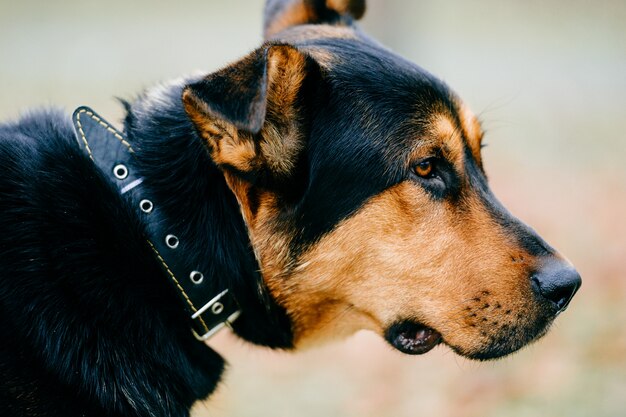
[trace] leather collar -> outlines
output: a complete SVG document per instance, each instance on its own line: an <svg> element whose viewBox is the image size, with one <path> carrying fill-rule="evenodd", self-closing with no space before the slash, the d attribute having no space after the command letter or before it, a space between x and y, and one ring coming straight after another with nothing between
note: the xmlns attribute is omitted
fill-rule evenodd
<svg viewBox="0 0 626 417"><path fill-rule="evenodd" d="M159 209L158 203L147 199L143 181L134 168L135 152L122 133L112 126L88 107L82 106L75 110L72 117L78 144L89 156L96 166L109 181L116 186L120 193L136 211L144 226L146 242L162 268L167 280L172 284L179 296L190 318L193 333L200 340L206 340L225 326L229 326L240 314L239 305L227 287L217 293L209 292L207 278L202 271L190 270L186 267L185 256L185 242L180 241L175 230L171 230Z"/></svg>

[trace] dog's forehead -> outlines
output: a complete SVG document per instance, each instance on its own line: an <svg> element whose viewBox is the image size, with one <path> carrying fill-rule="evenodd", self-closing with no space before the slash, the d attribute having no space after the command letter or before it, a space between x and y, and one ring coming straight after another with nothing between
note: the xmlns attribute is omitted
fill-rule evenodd
<svg viewBox="0 0 626 417"><path fill-rule="evenodd" d="M448 86L425 70L394 53L354 29L319 26L303 26L289 32L281 41L289 43L319 63L328 93L322 104L313 111L315 115L308 141L308 155L310 166L309 186L299 209L299 228L305 241L311 241L330 230L340 221L356 211L372 197L406 179L411 164L415 162L415 147L428 142L444 144L456 155L464 155L466 146L472 149L471 156L479 155L479 145L475 153L465 136L468 132L477 135L478 128L473 123L474 118Z"/></svg>
<svg viewBox="0 0 626 417"><path fill-rule="evenodd" d="M305 27L298 29L290 40L294 45L307 54L319 64L331 87L330 96L344 105L333 110L356 120L352 122L368 124L367 130L374 136L379 129L389 140L384 144L393 146L398 141L408 147L413 147L416 138L427 135L437 128L443 131L455 130L463 138L473 157L480 162L480 144L483 134L477 118L453 91L443 82L422 68L398 55L353 28L328 27L324 30Z"/></svg>
<svg viewBox="0 0 626 417"><path fill-rule="evenodd" d="M405 75L411 74L423 82L427 80L436 83L443 84L428 72L395 53L361 31L356 27L305 24L290 28L282 32L270 41L289 44L308 55L314 60L329 74L346 69L356 70L358 64L365 64L360 67L364 70L372 70L376 69L380 72L401 73Z"/></svg>
<svg viewBox="0 0 626 417"><path fill-rule="evenodd" d="M475 160L482 166L480 151L483 132L476 116L454 91L438 78L419 66L398 55L366 36L353 31L355 35L351 37L340 32L341 37L321 38L307 42L304 47L315 60L323 66L327 74L339 88L336 93L344 101L354 100L348 106L363 109L362 114L372 120L369 125L384 126L387 131L392 130L385 121L392 119L400 134L390 138L393 144L399 140L403 145L412 146L416 139L434 133L443 138L451 138L456 135L461 138Z"/></svg>
<svg viewBox="0 0 626 417"><path fill-rule="evenodd" d="M345 79L353 83L344 83L343 88L347 84L366 92L365 88L376 91L384 90L385 96L393 98L394 94L405 96L409 93L413 93L414 105L420 117L437 112L448 115L467 138L474 157L479 156L480 144L483 134L477 118L453 91L444 83L424 69L396 54L362 32L356 27L348 27L324 25L299 25L281 33L276 40L291 44L312 58L328 76L336 80ZM408 109L401 99L398 103L402 110Z"/></svg>
<svg viewBox="0 0 626 417"><path fill-rule="evenodd" d="M305 27L300 28L287 38L297 48L313 59L319 66L330 87L330 94L346 104L345 109L357 108L378 126L381 121L376 119L392 116L397 122L402 117L404 121L416 127L427 122L434 113L448 114L456 123L466 118L459 117L460 101L453 91L442 81L424 69L400 56L355 29L329 27L323 30Z"/></svg>

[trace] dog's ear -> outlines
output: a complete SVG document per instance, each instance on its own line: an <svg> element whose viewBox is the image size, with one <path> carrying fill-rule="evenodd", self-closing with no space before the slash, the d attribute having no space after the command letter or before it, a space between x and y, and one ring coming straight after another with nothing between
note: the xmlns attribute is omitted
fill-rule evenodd
<svg viewBox="0 0 626 417"><path fill-rule="evenodd" d="M216 164L229 171L234 171L244 178L250 178L261 172L267 177L287 178L291 173L302 148L301 116L298 101L299 93L306 75L307 58L293 47L286 45L266 45L237 62L185 88L183 94L185 110L201 135L208 143L211 155Z"/></svg>
<svg viewBox="0 0 626 417"><path fill-rule="evenodd" d="M302 24L329 23L332 24L348 24L354 19L360 19L365 12L365 0L268 0L265 7L264 30L264 35L266 39L281 31L290 27Z"/></svg>

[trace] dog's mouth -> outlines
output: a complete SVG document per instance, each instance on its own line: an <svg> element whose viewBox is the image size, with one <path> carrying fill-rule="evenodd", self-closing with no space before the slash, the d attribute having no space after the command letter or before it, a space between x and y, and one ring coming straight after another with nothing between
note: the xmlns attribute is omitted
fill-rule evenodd
<svg viewBox="0 0 626 417"><path fill-rule="evenodd" d="M404 321L395 324L388 328L385 337L390 344L401 352L413 355L424 354L431 350L441 342L441 334L433 329L422 324L411 321Z"/></svg>

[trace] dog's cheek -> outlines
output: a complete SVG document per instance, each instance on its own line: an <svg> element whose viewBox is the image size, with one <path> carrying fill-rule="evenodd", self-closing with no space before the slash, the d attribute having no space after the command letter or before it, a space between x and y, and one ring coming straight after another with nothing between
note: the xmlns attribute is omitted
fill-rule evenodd
<svg viewBox="0 0 626 417"><path fill-rule="evenodd" d="M296 331L296 343L300 345L312 344L316 341L345 336L359 329L370 329L382 334L386 323L398 315L398 311L411 311L421 296L403 286L402 278L413 273L418 268L414 267L415 254L412 250L406 251L406 245L411 245L414 238L413 230L402 219L414 219L415 212L398 198L397 190L392 189L375 198L356 214L345 220L300 258L298 265L291 269L288 277L270 276L268 285L280 294L282 302L294 319ZM421 199L428 201L427 193L422 192Z"/></svg>
<svg viewBox="0 0 626 417"><path fill-rule="evenodd" d="M383 334L386 327L401 319L416 320L441 332L445 340L461 352L477 351L507 335L515 335L537 316L527 286L529 264L520 263L512 266L510 254L515 247L479 207L466 207L462 214L443 203L432 201L425 192L407 182L386 191L372 200L355 215L341 223L302 258L300 264L288 275L270 275L268 284L294 318L297 344L308 344L315 340L332 338L334 331L338 337L363 328Z"/></svg>

